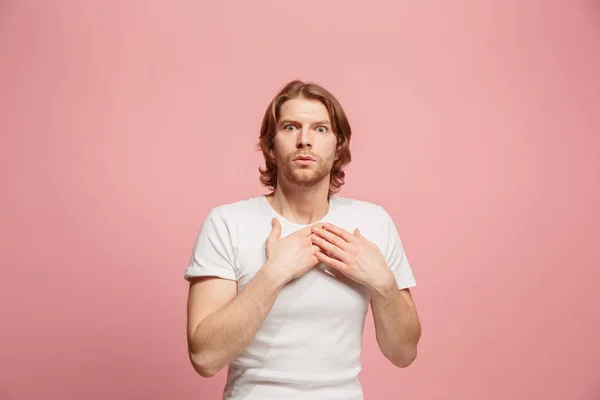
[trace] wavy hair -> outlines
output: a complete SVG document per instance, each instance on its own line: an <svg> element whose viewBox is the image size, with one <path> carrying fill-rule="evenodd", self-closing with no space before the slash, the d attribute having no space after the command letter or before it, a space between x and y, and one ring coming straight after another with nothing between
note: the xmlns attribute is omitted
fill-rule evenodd
<svg viewBox="0 0 600 400"><path fill-rule="evenodd" d="M338 100L326 89L314 83L294 80L284 86L267 107L262 122L259 139L258 148L262 151L265 161L265 169L259 167L260 177L260 182L274 191L277 187L277 167L274 159L270 156L269 151L273 149L277 123L280 117L280 111L282 106L286 101L298 98L320 101L327 109L330 117L333 131L337 138L337 160L333 163L330 179L329 195L338 192L344 183L345 174L342 168L351 162L351 155L349 147L351 135L351 127L344 111Z"/></svg>

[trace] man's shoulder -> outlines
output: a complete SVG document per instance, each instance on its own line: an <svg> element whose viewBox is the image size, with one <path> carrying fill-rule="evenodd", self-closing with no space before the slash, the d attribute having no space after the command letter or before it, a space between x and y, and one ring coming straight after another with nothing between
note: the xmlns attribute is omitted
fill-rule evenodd
<svg viewBox="0 0 600 400"><path fill-rule="evenodd" d="M380 217L384 215L386 212L382 205L375 202L362 199L340 196L336 196L332 197L336 204L336 208L340 210L350 212L354 214L359 213L364 215L367 214L372 216L375 215Z"/></svg>
<svg viewBox="0 0 600 400"><path fill-rule="evenodd" d="M246 218L255 214L263 208L264 204L263 205L264 197L262 196L255 196L253 197L245 198L214 206L210 210L210 214L217 214L226 219L233 219Z"/></svg>

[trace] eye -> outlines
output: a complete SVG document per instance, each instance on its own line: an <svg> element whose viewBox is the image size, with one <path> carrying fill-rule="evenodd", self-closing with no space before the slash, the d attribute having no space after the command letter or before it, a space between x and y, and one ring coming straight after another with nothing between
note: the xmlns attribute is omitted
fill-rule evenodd
<svg viewBox="0 0 600 400"><path fill-rule="evenodd" d="M317 131L321 133L326 133L328 130L326 126L319 126L318 128L317 126Z"/></svg>
<svg viewBox="0 0 600 400"><path fill-rule="evenodd" d="M284 126L284 130L289 131L290 131L294 128L296 127L292 124L287 124Z"/></svg>

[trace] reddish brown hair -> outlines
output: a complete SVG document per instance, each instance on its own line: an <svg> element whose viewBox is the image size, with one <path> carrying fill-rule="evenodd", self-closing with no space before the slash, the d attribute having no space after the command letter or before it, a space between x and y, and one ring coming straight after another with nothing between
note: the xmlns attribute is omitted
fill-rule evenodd
<svg viewBox="0 0 600 400"><path fill-rule="evenodd" d="M344 183L345 175L343 169L351 160L351 154L349 148L351 133L351 126L340 103L329 91L314 83L293 80L284 86L271 102L265 112L261 127L258 146L265 158L265 168L259 168L261 183L274 191L277 186L277 168L275 162L268 152L273 149L277 126L280 116L280 108L286 101L298 98L317 100L324 104L328 111L331 121L333 131L337 138L337 159L333 165L331 173L329 195L338 192Z"/></svg>

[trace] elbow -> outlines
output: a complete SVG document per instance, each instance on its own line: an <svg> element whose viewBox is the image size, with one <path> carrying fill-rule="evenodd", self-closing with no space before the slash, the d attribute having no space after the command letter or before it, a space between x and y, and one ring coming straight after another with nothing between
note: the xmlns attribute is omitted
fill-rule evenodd
<svg viewBox="0 0 600 400"><path fill-rule="evenodd" d="M190 361L194 369L198 374L204 378L210 378L216 375L221 369L211 363L199 354L191 353L189 355Z"/></svg>
<svg viewBox="0 0 600 400"><path fill-rule="evenodd" d="M213 369L199 365L194 365L194 369L198 374L204 378L211 378L217 374L218 370Z"/></svg>
<svg viewBox="0 0 600 400"><path fill-rule="evenodd" d="M396 357L390 359L391 362L396 366L400 368L406 368L412 364L415 360L417 356L417 348L415 347L408 350L406 350L400 354Z"/></svg>

